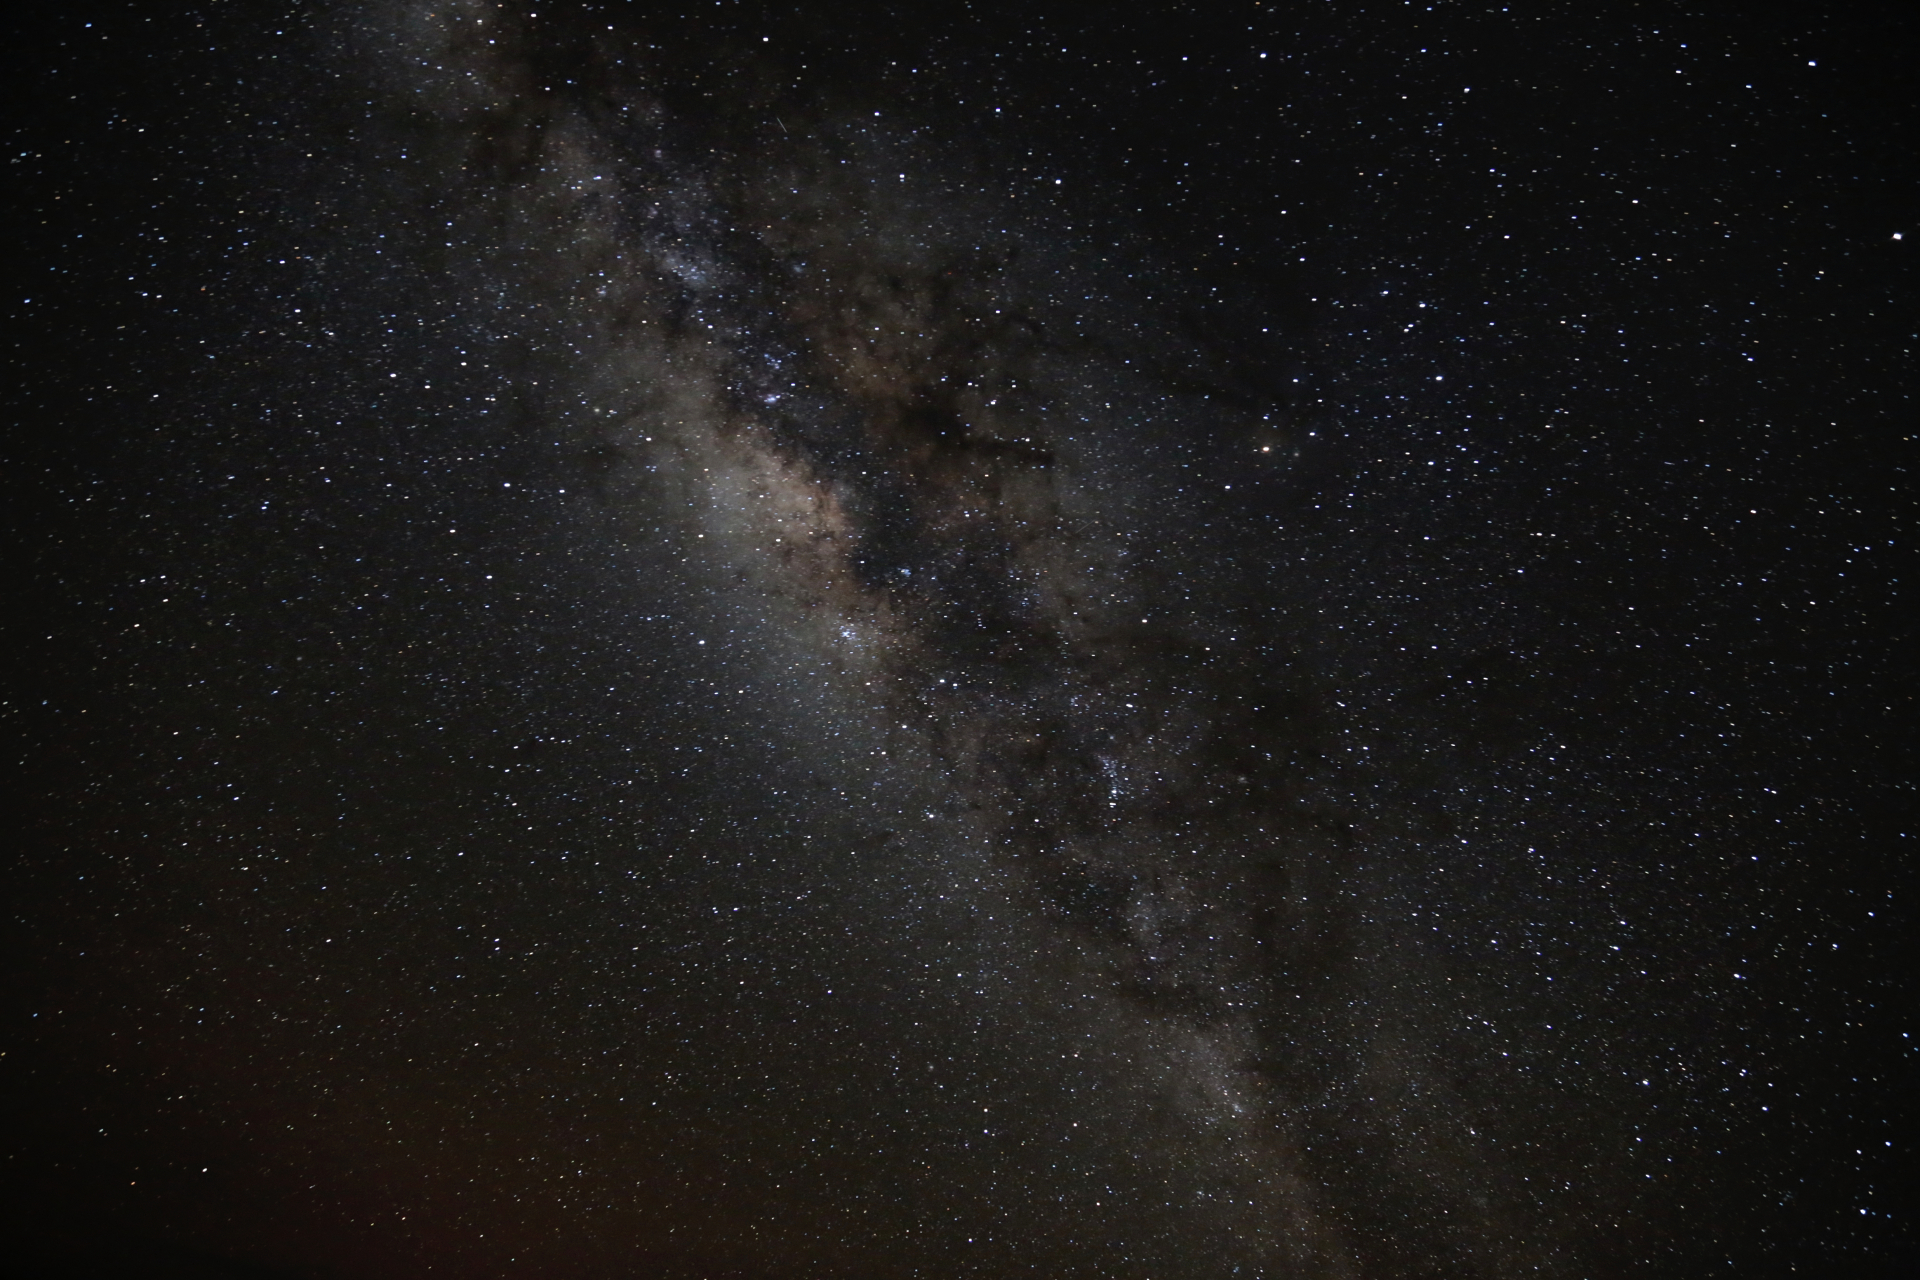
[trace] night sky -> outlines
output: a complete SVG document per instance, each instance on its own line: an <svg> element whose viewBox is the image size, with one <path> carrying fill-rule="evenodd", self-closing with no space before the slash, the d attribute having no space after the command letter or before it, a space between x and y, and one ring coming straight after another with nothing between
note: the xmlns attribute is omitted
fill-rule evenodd
<svg viewBox="0 0 1920 1280"><path fill-rule="evenodd" d="M321 1278L1122 1277L1141 1280L1913 1275L1909 856L1912 693L1900 594L1913 448L1912 24L1886 5L1762 12L1637 4L547 5L472 0L105 5L36 6L9 39L6 703L3 1263L9 1274Z"/></svg>

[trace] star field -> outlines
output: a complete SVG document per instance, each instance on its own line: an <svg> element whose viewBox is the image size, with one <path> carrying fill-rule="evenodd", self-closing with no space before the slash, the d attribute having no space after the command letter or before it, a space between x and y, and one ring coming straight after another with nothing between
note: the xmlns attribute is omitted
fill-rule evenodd
<svg viewBox="0 0 1920 1280"><path fill-rule="evenodd" d="M7 624L16 822L4 1052L12 1236L34 1274L381 1276L1390 1276L1900 1274L1913 1255L1900 1169L1910 1162L1902 744L1910 287L1897 24L1887 15L1662 15L1631 6L1160 6L1105 13L460 4L102 7L35 18L9 155L18 192L7 509L21 586Z"/></svg>

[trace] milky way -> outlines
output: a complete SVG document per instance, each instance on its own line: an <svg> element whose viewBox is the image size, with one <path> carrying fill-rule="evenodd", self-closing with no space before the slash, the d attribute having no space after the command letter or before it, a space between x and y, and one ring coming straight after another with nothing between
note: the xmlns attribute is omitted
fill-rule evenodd
<svg viewBox="0 0 1920 1280"><path fill-rule="evenodd" d="M1756 1222L1793 1196L1786 1094L1787 980L1756 996L1758 961L1828 937L1779 906L1821 803L1779 800L1788 760L1819 790L1792 693L1768 691L1789 625L1750 613L1790 599L1782 477L1735 319L1712 320L1710 357L1659 345L1596 278L1657 269L1654 233L1593 272L1421 204L1344 115L1380 93L1307 79L1285 127L1353 130L1243 189L1184 160L1163 184L1266 229L1238 247L1153 208L1148 142L1078 158L1011 124L1000 54L865 30L840 38L802 14L716 20L460 3L350 5L258 32L248 122L205 168L237 212L210 271L183 249L172 276L134 277L146 347L75 376L73 401L121 405L115 458L113 549L48 587L48 643L102 654L46 701L29 894L36 977L22 1078L40 1159L125 1237L319 1275L1345 1277L1691 1274L1775 1247ZM1591 223L1602 193L1572 161L1545 185ZM1232 52L1232 92L1285 43ZM1742 442L1668 447L1684 419ZM1295 43L1360 59L1346 28ZM1231 94L1201 119L1228 137L1242 108ZM1879 1213L1861 1163L1845 1211ZM1865 527L1814 544L1864 556Z"/></svg>
<svg viewBox="0 0 1920 1280"><path fill-rule="evenodd" d="M1143 1182L1219 1242L1219 1256L1158 1266L1302 1266L1332 1276L1465 1263L1506 1271L1552 1259L1579 1232L1528 1192L1527 1179L1581 1180L1580 1211L1631 1212L1631 1195L1594 1144L1630 1126L1594 1118L1603 1099L1555 1097L1510 1068L1490 1023L1407 931L1364 906L1392 896L1416 845L1398 830L1359 831L1350 793L1374 765L1342 759L1334 698L1297 651L1307 611L1280 568L1289 540L1266 519L1299 451L1278 348L1255 314L1156 299L1148 263L1123 270L976 179L994 160L852 106L683 122L649 95L644 55L608 39L544 60L524 28L445 7L422 22L406 59L449 185L442 199L521 229L522 260L474 263L552 311L535 344L568 348L541 413L601 461L596 496L627 539L673 546L664 570L727 602L734 644L763 655L752 681L820 700L792 732L877 744L813 770L905 893L929 896L958 867L967 912L1012 920L981 961L1004 995L991 1020L1025 1019L1040 1042L986 1068L982 1096L1021 1113L1022 1147L994 1162L989 1182L1075 1211L1011 1209L1024 1231L1136 1233L1087 1199L1087 1170L1061 1171L1054 1143L1078 1141L1131 1166L1115 1207L1133 1216ZM1033 1092L1073 1095L1082 1043L1111 1063L1118 1100L1033 1102ZM905 933L888 964L909 974L939 962L891 907L879 927ZM582 89L529 102L526 89L562 64ZM1557 1134L1551 1153L1527 1138L1537 1127Z"/></svg>

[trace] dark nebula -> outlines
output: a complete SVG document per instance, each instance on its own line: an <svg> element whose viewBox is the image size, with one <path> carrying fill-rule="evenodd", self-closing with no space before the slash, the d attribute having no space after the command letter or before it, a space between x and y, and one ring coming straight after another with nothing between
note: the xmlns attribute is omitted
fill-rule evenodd
<svg viewBox="0 0 1920 1280"><path fill-rule="evenodd" d="M1725 18L1611 6L1540 10L1242 5L1071 11L369 3L126 7L34 17L12 160L21 196L8 504L21 585L8 624L15 804L5 1036L10 1250L28 1274L341 1277L1379 1277L1896 1275L1911 1266L1905 979L1898 533L1912 441L1899 38L1885 15Z"/></svg>

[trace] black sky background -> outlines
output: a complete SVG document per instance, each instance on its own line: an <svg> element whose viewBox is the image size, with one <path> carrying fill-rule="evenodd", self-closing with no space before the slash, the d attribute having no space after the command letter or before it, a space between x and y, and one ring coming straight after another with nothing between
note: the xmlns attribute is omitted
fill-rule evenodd
<svg viewBox="0 0 1920 1280"><path fill-rule="evenodd" d="M14 28L7 473L10 799L4 1068L11 1247L25 1274L598 1275L1017 1274L1074 1249L1011 1209L1005 1251L978 1260L936 1241L916 1272L887 1270L871 1221L991 1180L1003 1153L946 1151L905 1191L885 1158L924 1140L863 1118L893 1068L863 1049L908 1022L961 1094L1049 1033L1000 1023L990 1044L872 980L892 944L846 923L896 903L853 854L784 858L799 831L836 831L808 762L755 732L756 708L716 697L689 631L649 627L608 584L634 566L618 515L567 503L600 463L578 439L554 440L537 388L484 420L461 409L506 380L536 387L557 369L505 320L472 320L476 277L436 250L427 183L393 160L414 135L349 84L354 22L337 9L80 5ZM1205 385L1283 410L1299 462L1219 527L1264 555L1271 521L1287 524L1289 609L1326 614L1303 657L1384 755L1393 788L1352 800L1352 831L1552 849L1552 859L1417 864L1371 912L1429 911L1452 963L1569 1034L1523 1033L1521 1048L1579 1093L1583 1061L1645 1065L1662 1147L1689 1170L1631 1241L1592 1228L1586 1274L1899 1274L1910 1265L1911 1025L1904 966L1910 640L1898 611L1911 446L1911 25L1880 6L1760 15L1633 6L1141 6L1121 12L720 6L683 12L540 7L535 74L560 101L603 17L651 42L686 147L733 145L764 95L803 113L872 102L958 139L1072 233L1141 264L1165 323L1218 361ZM770 1192L786 1087L822 1079L808 1114L852 1136L799 1187ZM601 1227L582 1182L634 1168L657 1214ZM817 1225L804 1254L743 1244L749 1197ZM613 850L667 849L689 832L701 864L638 877ZM1200 1276L1210 1243L1168 1218L1157 1265ZM632 1119L606 1059L635 1063L664 1118ZM1381 1274L1482 1274L1453 1254L1417 1265L1388 1250ZM659 617L713 608L685 582L658 587ZM502 1212L523 1255L509 1266L483 1239ZM939 918L957 955L988 954L960 917Z"/></svg>

